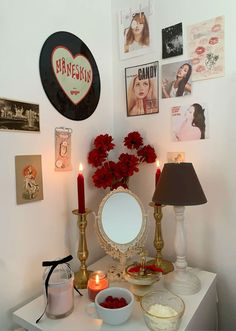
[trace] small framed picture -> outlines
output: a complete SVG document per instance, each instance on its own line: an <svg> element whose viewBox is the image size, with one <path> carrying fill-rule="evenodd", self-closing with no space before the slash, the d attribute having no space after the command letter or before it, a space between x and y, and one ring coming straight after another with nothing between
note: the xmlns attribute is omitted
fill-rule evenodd
<svg viewBox="0 0 236 331"><path fill-rule="evenodd" d="M43 200L43 189L42 172L41 159L41 155L19 155L15 157L15 161L16 183L16 192L17 204L22 204L36 201Z"/></svg>
<svg viewBox="0 0 236 331"><path fill-rule="evenodd" d="M126 95L127 112L127 116L134 116L152 114L159 112L159 97L158 93L159 89L158 84L159 70L159 66L158 61L140 65L126 68L125 71Z"/></svg>
<svg viewBox="0 0 236 331"><path fill-rule="evenodd" d="M22 131L31 132L40 132L39 105L37 104L22 101L12 100L0 98L0 130Z"/></svg>

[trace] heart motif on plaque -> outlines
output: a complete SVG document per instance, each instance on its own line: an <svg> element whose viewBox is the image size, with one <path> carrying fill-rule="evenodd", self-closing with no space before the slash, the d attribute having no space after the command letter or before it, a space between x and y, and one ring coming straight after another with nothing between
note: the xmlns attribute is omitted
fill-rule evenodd
<svg viewBox="0 0 236 331"><path fill-rule="evenodd" d="M76 105L86 96L90 89L92 84L93 76L92 68L89 62L86 57L80 54L76 54L74 57L71 53L67 48L63 47L58 47L53 51L52 58L52 64L53 70L57 80L64 92L71 101Z"/></svg>

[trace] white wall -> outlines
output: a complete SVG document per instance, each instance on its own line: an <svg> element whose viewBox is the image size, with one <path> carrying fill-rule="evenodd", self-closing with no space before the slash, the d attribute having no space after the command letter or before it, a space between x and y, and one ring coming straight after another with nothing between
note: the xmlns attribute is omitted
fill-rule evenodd
<svg viewBox="0 0 236 331"><path fill-rule="evenodd" d="M46 259L52 259L64 256L70 252L75 256L74 269L78 270L79 264L76 254L78 248L76 218L71 211L77 207L77 194L76 179L78 171L79 161L84 164L86 198L87 207L97 211L98 204L105 193L94 189L91 179L91 170L87 163L87 155L93 137L102 132L111 132L113 120L112 106L113 102L112 95L111 17L111 5L109 0L92 0L88 1L78 0L52 0L48 1L26 0L0 0L0 38L1 42L0 63L1 80L0 85L0 97L32 102L40 104L40 119L41 133L5 132L0 132L0 152L1 156L0 177L0 198L1 210L0 235L0 331L6 331L11 327L10 311L23 302L38 294L42 289L41 279L43 270L41 262ZM42 45L48 36L57 31L67 31L76 35L84 41L91 51L99 68L101 81L101 97L97 108L91 117L83 121L72 121L62 116L51 104L43 90L39 73L39 57ZM21 205L16 205L15 182L15 155L27 155L30 154L42 154L42 159L44 194L44 200L37 202ZM61 126L72 128L72 155L73 171L64 173L54 172L54 129ZM87 241L90 253L88 263L92 262L105 253L94 239L93 217L89 217L87 231Z"/></svg>
<svg viewBox="0 0 236 331"><path fill-rule="evenodd" d="M1 216L0 231L0 330L5 331L11 327L10 312L16 306L36 295L41 291L42 260L63 256L71 251L75 257L77 248L77 232L75 216L70 212L76 207L77 196L76 189L77 166L80 161L87 165L86 159L92 138L102 132L113 132L117 142L129 131L138 130L144 135L147 142L154 144L158 152L161 163L166 162L166 152L171 151L185 151L187 160L193 163L208 200L206 205L186 208L186 222L188 245L188 264L218 273L221 330L234 330L236 325L235 280L236 267L234 261L236 251L235 238L236 228L235 217L236 213L234 201L235 191L235 155L233 143L236 135L233 121L236 70L234 36L236 25L234 0L210 0L205 1L181 0L176 3L172 0L156 0L156 50L151 54L121 62L118 55L117 10L139 2L134 0L93 0L87 1L77 0L52 0L48 1L24 0L0 0L0 38L1 42L0 63L0 97L31 101L40 104L41 130L40 134L0 132L0 148L1 158L0 185ZM209 106L210 118L210 139L203 141L172 143L170 137L170 107L174 104L173 100L160 100L160 114L131 118L126 118L124 79L124 68L132 65L159 60L161 64L169 61L161 61L161 28L183 21L183 27L219 15L225 15L226 39L225 43L226 71L225 77L194 83L193 100L205 101ZM62 117L54 108L45 95L40 80L38 68L39 55L43 43L50 34L63 30L73 33L82 39L92 51L100 71L102 87L100 101L97 109L91 117L84 121L75 122ZM15 190L15 175L14 156L25 154L41 154L43 166L44 200L26 205L16 205ZM73 128L72 142L73 146L72 159L74 167L73 172L63 173L54 173L54 130L58 125ZM130 188L139 195L148 211L153 214L148 205L153 193L155 165L145 165L137 175L133 176ZM171 207L164 207L163 234L165 242L164 253L166 257L174 259L175 255L173 246L174 228L174 215ZM94 188L91 182L91 169L86 167L86 201L89 208L96 210L104 192ZM90 255L87 262L91 262L104 253L97 244L92 224L94 220L90 216L87 232ZM151 214L150 221L150 233L153 228L154 222ZM186 53L172 61L184 60ZM150 252L154 254L153 244L149 243ZM112 16L110 16L110 3L112 3ZM78 262L74 261L74 268L78 268ZM112 77L112 58L114 66L114 72Z"/></svg>
<svg viewBox="0 0 236 331"><path fill-rule="evenodd" d="M193 163L208 200L206 205L191 207L187 207L185 213L188 251L187 258L189 264L218 274L218 287L221 330L236 330L236 289L235 282L236 266L235 262L236 248L235 240L236 226L235 218L236 212L235 200L236 186L236 174L235 169L236 161L234 146L236 135L234 118L235 106L236 71L235 50L235 33L236 27L235 14L236 6L234 0L201 0L197 1L189 0L181 0L177 2L172 0L155 0L156 15L155 26L157 46L154 52L148 55L120 61L118 49L118 30L116 24L113 25L113 43L115 68L114 73L114 99L120 101L115 103L114 118L116 137L121 139L127 132L138 130L143 134L147 142L154 144L157 151L162 165L167 161L167 152L185 151L186 161ZM170 134L170 108L176 103L175 99L164 100L160 99L160 113L151 115L126 118L124 74L124 68L131 66L158 60L160 65L165 63L179 61L187 59L186 47L183 55L167 60L161 60L161 29L177 23L182 22L184 31L184 45L186 45L186 26L221 15L225 15L225 77L197 82L193 84L192 100L206 103L209 109L210 123L210 138L204 141L172 142ZM133 176L130 188L140 196L147 210L151 213L150 224L150 229L153 229L154 221L152 211L148 205L153 195L155 166L145 165L137 175ZM169 259L175 259L173 243L175 222L172 207L164 207L163 212L163 235L165 243L164 254ZM113 22L117 21L117 13L119 9L131 7L142 2L138 0L112 0ZM153 244L153 235L150 235L149 251L154 254Z"/></svg>

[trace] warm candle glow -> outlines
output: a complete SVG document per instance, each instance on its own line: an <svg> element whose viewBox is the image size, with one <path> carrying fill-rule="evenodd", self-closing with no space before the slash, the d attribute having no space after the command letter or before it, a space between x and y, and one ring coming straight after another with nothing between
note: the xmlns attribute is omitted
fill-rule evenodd
<svg viewBox="0 0 236 331"><path fill-rule="evenodd" d="M81 162L79 165L79 172L83 172L83 166Z"/></svg>
<svg viewBox="0 0 236 331"><path fill-rule="evenodd" d="M99 275L96 275L95 278L95 284L98 285L99 283Z"/></svg>
<svg viewBox="0 0 236 331"><path fill-rule="evenodd" d="M90 275L87 286L88 290L88 295L90 300L93 301L94 301L97 294L98 293L102 290L108 287L109 285L108 278L107 280L106 274L100 271L95 271Z"/></svg>
<svg viewBox="0 0 236 331"><path fill-rule="evenodd" d="M158 168L160 167L160 163L158 159L156 162L157 169Z"/></svg>

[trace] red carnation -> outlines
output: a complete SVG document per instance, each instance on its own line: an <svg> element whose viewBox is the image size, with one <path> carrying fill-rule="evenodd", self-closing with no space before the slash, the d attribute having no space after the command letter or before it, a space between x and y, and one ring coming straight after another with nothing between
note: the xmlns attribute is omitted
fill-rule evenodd
<svg viewBox="0 0 236 331"><path fill-rule="evenodd" d="M140 132L135 131L130 133L124 138L124 145L129 149L139 149L143 144L143 139L139 133Z"/></svg>
<svg viewBox="0 0 236 331"><path fill-rule="evenodd" d="M133 175L134 173L139 171L138 165L139 161L137 157L134 155L133 155L126 153L122 153L119 158L119 162L117 164L118 171L121 175L123 177L128 177Z"/></svg>
<svg viewBox="0 0 236 331"><path fill-rule="evenodd" d="M101 187L105 189L105 188L113 186L112 185L112 180L113 180L111 171L109 166L109 162L105 162L103 166L97 169L92 177L94 184L96 187L101 188Z"/></svg>
<svg viewBox="0 0 236 331"><path fill-rule="evenodd" d="M93 167L97 167L102 165L102 163L106 160L107 154L106 152L98 150L99 149L93 149L93 150L89 152L88 157L88 163L92 165Z"/></svg>
<svg viewBox="0 0 236 331"><path fill-rule="evenodd" d="M106 134L97 136L94 141L94 145L96 148L97 149L107 152L113 149L115 145L112 143L113 139L110 135Z"/></svg>
<svg viewBox="0 0 236 331"><path fill-rule="evenodd" d="M155 161L157 157L154 148L149 145L147 145L143 147L137 152L137 154L140 158L140 162L144 162L151 163L155 162Z"/></svg>

